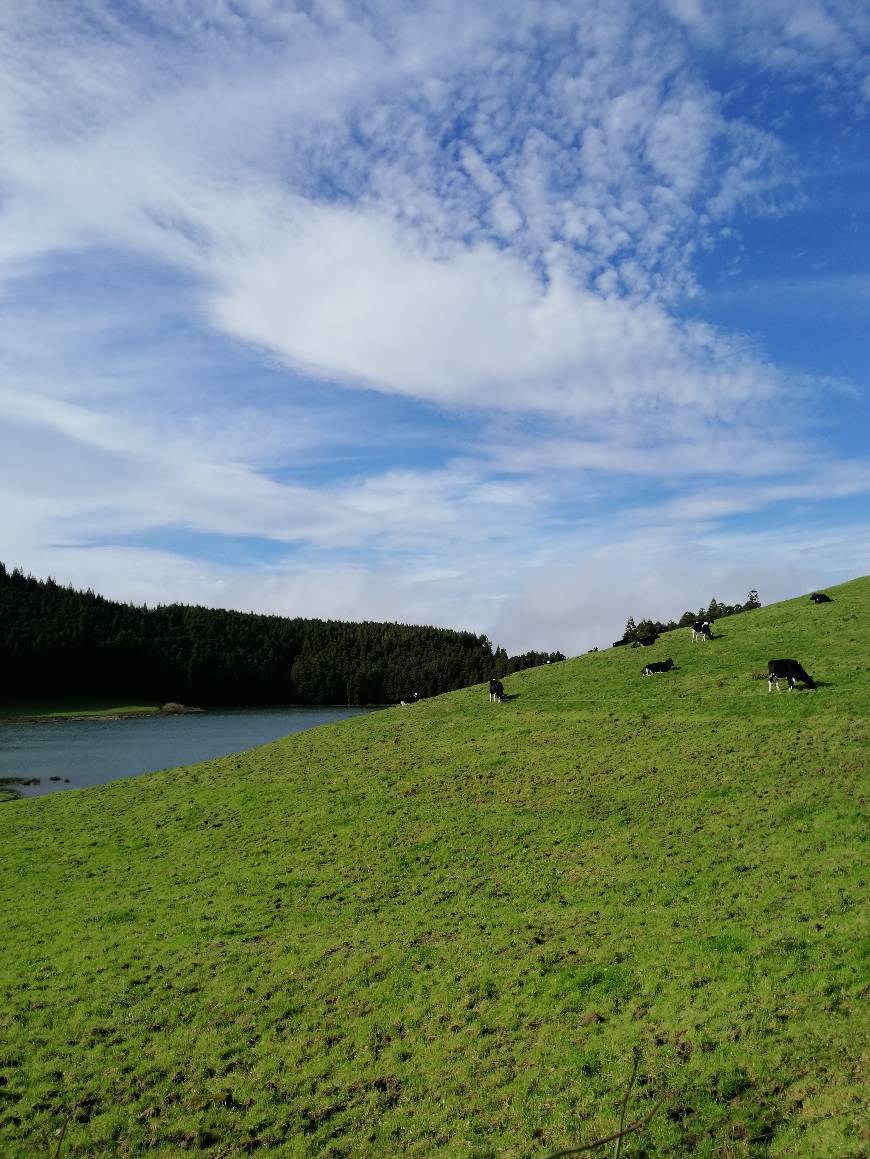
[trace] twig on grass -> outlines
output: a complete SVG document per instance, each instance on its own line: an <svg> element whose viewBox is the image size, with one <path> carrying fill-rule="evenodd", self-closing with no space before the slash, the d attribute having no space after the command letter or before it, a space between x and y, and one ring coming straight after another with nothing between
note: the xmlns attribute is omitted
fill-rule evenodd
<svg viewBox="0 0 870 1159"><path fill-rule="evenodd" d="M614 1155L614 1159L620 1159L626 1112L628 1102L636 1077L639 1065L640 1057L640 1053L636 1046L633 1052L633 1067L632 1072L621 1106L618 1134Z"/></svg>
<svg viewBox="0 0 870 1159"><path fill-rule="evenodd" d="M70 1110L59 1132L59 1136L57 1145L53 1159L59 1159L63 1142L69 1122L70 1122L73 1112L74 1111Z"/></svg>
<svg viewBox="0 0 870 1159"><path fill-rule="evenodd" d="M546 1159L560 1159L590 1151L615 1141L614 1159L620 1159L622 1148L622 1140L628 1135L639 1132L648 1125L665 1100L664 1096L658 1099L653 1107L645 1117L625 1127L624 1125L628 1101L636 1078L640 1059L640 1052L636 1049L634 1053L634 1062L631 1076L621 1104L619 1127L616 1133L587 1144L566 1148L550 1154Z"/></svg>

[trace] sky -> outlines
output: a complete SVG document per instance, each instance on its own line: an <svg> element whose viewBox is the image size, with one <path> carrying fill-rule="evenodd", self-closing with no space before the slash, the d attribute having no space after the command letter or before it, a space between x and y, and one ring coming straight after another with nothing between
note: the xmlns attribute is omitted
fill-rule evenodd
<svg viewBox="0 0 870 1159"><path fill-rule="evenodd" d="M413 3L267 0L31 1L0 5L0 558L11 567L133 603L195 603L277 614L422 623L481 631L513 653L531 648L576 653L619 637L628 616L670 619L710 601L742 602L753 587L766 604L870 572L868 337L870 333L870 0L417 0Z"/></svg>

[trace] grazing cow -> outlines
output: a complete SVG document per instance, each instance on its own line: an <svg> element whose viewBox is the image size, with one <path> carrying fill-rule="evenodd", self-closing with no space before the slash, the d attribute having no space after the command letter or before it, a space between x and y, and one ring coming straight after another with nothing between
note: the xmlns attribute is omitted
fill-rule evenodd
<svg viewBox="0 0 870 1159"><path fill-rule="evenodd" d="M504 686L500 680L494 678L490 680L489 689L489 698L490 702L504 702Z"/></svg>
<svg viewBox="0 0 870 1159"><path fill-rule="evenodd" d="M712 638L712 628L710 622L706 620L697 620L692 623L691 629L693 642L697 640L705 641Z"/></svg>
<svg viewBox="0 0 870 1159"><path fill-rule="evenodd" d="M612 647L618 647L627 645L630 642L624 638L613 642Z"/></svg>
<svg viewBox="0 0 870 1159"><path fill-rule="evenodd" d="M405 707L411 704L415 703L423 698L423 694L418 691L406 695L406 697L400 700L400 706Z"/></svg>
<svg viewBox="0 0 870 1159"><path fill-rule="evenodd" d="M642 675L647 676L669 671L674 667L674 663L673 659L669 658L662 662L653 662L645 666L642 670Z"/></svg>
<svg viewBox="0 0 870 1159"><path fill-rule="evenodd" d="M826 593L811 593L810 600L817 604L832 602L831 598Z"/></svg>
<svg viewBox="0 0 870 1159"><path fill-rule="evenodd" d="M816 684L806 672L798 661L793 659L773 659L768 662L768 686L769 693L775 687L779 692L779 679L786 679L789 692L793 689L797 681L802 681L808 688L815 688Z"/></svg>

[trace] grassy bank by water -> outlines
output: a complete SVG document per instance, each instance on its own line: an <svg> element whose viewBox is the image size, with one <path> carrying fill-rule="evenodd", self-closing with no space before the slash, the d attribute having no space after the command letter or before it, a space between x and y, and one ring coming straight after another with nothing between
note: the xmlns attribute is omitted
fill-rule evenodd
<svg viewBox="0 0 870 1159"><path fill-rule="evenodd" d="M868 1150L861 1050L868 1037L865 826L860 797L867 785L870 688L870 579L833 588L829 606L795 600L719 622L716 641L692 645L687 628L642 651L618 649L511 676L507 704L491 705L481 687L294 736L239 756L86 790L5 805L0 812L3 924L0 940L0 1149L7 1156L50 1155L64 1123L63 1155L126 1156L202 1149L211 1154L536 1156L612 1133L635 1050L642 1060L627 1115L637 1120L663 1096L663 1106L643 1132L626 1140L623 1156L860 1156ZM820 683L819 690L768 696L765 665L770 657L796 657ZM642 663L672 656L672 673L643 679Z"/></svg>
<svg viewBox="0 0 870 1159"><path fill-rule="evenodd" d="M80 698L71 698L60 700L0 700L0 724L46 720L55 721L66 719L99 718L108 719L153 714L159 712L161 704L132 705L104 699Z"/></svg>

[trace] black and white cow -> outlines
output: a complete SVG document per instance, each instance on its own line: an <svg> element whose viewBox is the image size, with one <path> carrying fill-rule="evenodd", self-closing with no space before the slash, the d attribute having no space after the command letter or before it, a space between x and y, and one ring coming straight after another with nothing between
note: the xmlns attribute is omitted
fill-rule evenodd
<svg viewBox="0 0 870 1159"><path fill-rule="evenodd" d="M400 700L400 706L405 707L424 698L422 692L417 691L412 693L407 694L404 698Z"/></svg>
<svg viewBox="0 0 870 1159"><path fill-rule="evenodd" d="M697 620L692 623L691 629L693 642L699 640L703 642L712 638L712 628L710 622L706 620Z"/></svg>
<svg viewBox="0 0 870 1159"><path fill-rule="evenodd" d="M817 604L832 602L831 598L826 593L811 593L810 600Z"/></svg>
<svg viewBox="0 0 870 1159"><path fill-rule="evenodd" d="M500 680L493 678L489 684L489 698L490 702L503 702L505 694L503 685Z"/></svg>
<svg viewBox="0 0 870 1159"><path fill-rule="evenodd" d="M773 659L768 662L768 687L769 693L775 687L779 692L779 680L783 679L787 681L789 693L799 680L810 688L815 688L816 684L796 659Z"/></svg>
<svg viewBox="0 0 870 1159"><path fill-rule="evenodd" d="M653 662L645 666L642 670L642 675L647 676L669 671L674 667L674 663L673 659L669 658L662 662Z"/></svg>

